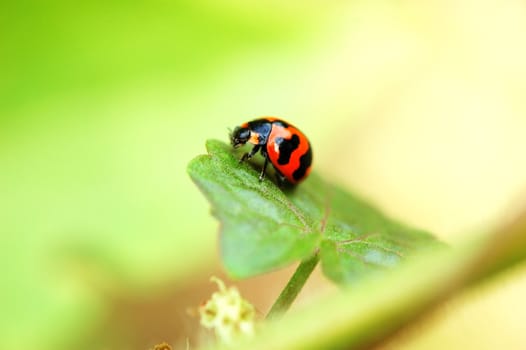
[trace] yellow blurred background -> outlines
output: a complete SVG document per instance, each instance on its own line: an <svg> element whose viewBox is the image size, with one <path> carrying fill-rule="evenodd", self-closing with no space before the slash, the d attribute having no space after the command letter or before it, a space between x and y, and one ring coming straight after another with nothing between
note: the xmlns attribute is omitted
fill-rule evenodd
<svg viewBox="0 0 526 350"><path fill-rule="evenodd" d="M9 2L0 4L0 235L2 281L0 291L0 348L75 349L144 348L165 340L184 348L186 336L195 348L197 319L189 313L215 288L208 281L209 275L222 273L217 248L217 223L210 215L208 204L186 174L186 163L203 150L206 138L227 139L227 129L259 115L277 115L298 125L310 138L315 152L314 169L330 181L338 182L378 204L386 213L408 223L429 230L452 244L470 234L485 232L517 212L526 192L526 3L519 1L306 1L155 1L145 2ZM506 276L452 301L428 320L395 341L392 347L409 349L526 348L525 321L526 269L519 267ZM264 313L287 279L289 270L240 282L243 295ZM332 288L318 273L298 303L308 303L309 296Z"/></svg>

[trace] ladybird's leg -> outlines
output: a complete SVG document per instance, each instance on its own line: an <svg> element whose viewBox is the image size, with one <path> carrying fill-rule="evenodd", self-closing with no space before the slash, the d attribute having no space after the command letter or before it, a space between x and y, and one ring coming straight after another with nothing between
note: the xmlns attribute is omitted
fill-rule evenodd
<svg viewBox="0 0 526 350"><path fill-rule="evenodd" d="M255 145L252 150L248 153L245 153L239 161L241 163L246 160L251 158L257 153L260 148L260 145Z"/></svg>
<svg viewBox="0 0 526 350"><path fill-rule="evenodd" d="M265 177L266 169L268 165L268 154L266 152L262 155L264 155L264 162L261 174L260 173L259 180L260 182L263 181L264 177Z"/></svg>
<svg viewBox="0 0 526 350"><path fill-rule="evenodd" d="M277 169L274 170L276 170L275 174L276 178L276 180L278 187L282 188L287 184L287 180L285 176L280 173Z"/></svg>

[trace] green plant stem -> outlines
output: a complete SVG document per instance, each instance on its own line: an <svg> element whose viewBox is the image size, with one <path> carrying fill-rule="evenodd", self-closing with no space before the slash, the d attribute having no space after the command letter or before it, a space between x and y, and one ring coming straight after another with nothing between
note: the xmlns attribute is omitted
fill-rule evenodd
<svg viewBox="0 0 526 350"><path fill-rule="evenodd" d="M313 256L301 262L285 287L273 305L267 316L267 320L273 319L281 315L287 311L305 284L307 280L316 266L319 260L319 254L316 252Z"/></svg>

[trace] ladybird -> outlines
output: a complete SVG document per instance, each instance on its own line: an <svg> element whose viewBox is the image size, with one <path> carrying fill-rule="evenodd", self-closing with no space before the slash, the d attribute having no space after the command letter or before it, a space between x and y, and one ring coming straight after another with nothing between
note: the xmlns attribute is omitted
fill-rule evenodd
<svg viewBox="0 0 526 350"><path fill-rule="evenodd" d="M274 117L264 117L262 118L253 120L236 127L230 136L231 143L235 149L249 142L254 145L251 151L244 154L240 160L242 162L251 158L259 151L264 156L264 161L263 168L259 177L260 182L264 179L269 160L277 172L278 183L281 184L286 180L292 184L297 184L306 178L310 172L312 160L312 151L309 140L300 130L291 124Z"/></svg>

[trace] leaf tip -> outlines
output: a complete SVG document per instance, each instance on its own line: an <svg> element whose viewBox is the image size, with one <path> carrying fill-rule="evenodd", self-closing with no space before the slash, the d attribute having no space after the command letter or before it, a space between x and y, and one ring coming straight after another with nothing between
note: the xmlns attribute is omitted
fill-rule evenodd
<svg viewBox="0 0 526 350"><path fill-rule="evenodd" d="M187 167L187 171L189 175L193 178L197 175L207 170L206 167L212 156L217 155L223 154L229 152L228 145L220 140L212 139L207 139L205 145L208 154L202 154L195 157L188 163Z"/></svg>

